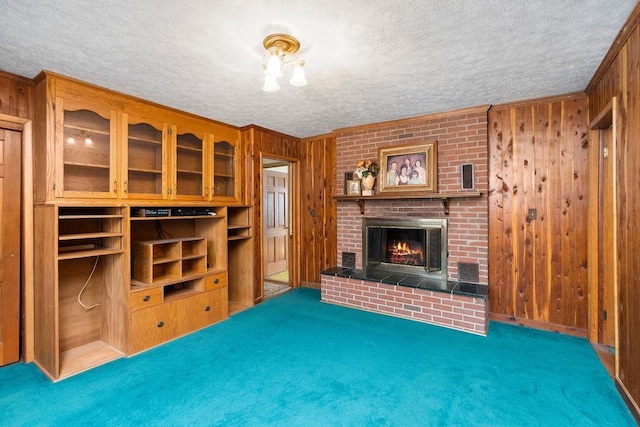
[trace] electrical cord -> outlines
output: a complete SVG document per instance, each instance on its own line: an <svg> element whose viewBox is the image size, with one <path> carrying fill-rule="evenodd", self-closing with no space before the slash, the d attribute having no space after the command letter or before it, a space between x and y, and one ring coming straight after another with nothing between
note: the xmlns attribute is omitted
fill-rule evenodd
<svg viewBox="0 0 640 427"><path fill-rule="evenodd" d="M100 303L95 304L91 306L87 306L81 301L81 297L92 277L97 267L100 256L96 256L96 260L95 261L92 269L87 279L79 293L77 297L77 300L80 305L86 310L90 310L97 307L101 305Z"/></svg>
<svg viewBox="0 0 640 427"><path fill-rule="evenodd" d="M170 239L172 238L171 234L164 230L160 221L156 221L154 225L155 225L156 232L158 237L158 239Z"/></svg>

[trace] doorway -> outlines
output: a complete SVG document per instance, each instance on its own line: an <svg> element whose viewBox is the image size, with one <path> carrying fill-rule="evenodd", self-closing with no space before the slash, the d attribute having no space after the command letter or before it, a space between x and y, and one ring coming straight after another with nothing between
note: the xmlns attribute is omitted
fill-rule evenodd
<svg viewBox="0 0 640 427"><path fill-rule="evenodd" d="M263 186L262 190L263 210L263 251L262 255L263 263L263 291L264 299L268 299L288 291L291 287L291 253L292 231L290 214L291 210L291 164L285 160L276 158L264 157L262 163Z"/></svg>
<svg viewBox="0 0 640 427"><path fill-rule="evenodd" d="M618 343L618 307L617 220L617 140L616 136L617 100L615 96L597 117L590 124L590 139L594 144L591 152L590 169L596 173L590 184L594 187L590 201L591 232L594 238L589 240L591 245L589 266L591 279L590 304L590 314L591 320L590 337L598 354L609 373L615 377L618 371L618 360L615 354Z"/></svg>
<svg viewBox="0 0 640 427"><path fill-rule="evenodd" d="M600 220L598 224L598 263L600 267L598 271L598 299L599 303L598 342L614 349L615 345L615 321L616 313L615 302L616 298L615 287L617 277L616 270L616 217L615 212L616 208L615 181L615 141L613 134L612 127L600 130L600 157L598 201L598 216Z"/></svg>
<svg viewBox="0 0 640 427"><path fill-rule="evenodd" d="M19 361L20 353L20 306L21 284L20 280L21 260L21 169L22 132L0 128L0 277L0 366Z"/></svg>

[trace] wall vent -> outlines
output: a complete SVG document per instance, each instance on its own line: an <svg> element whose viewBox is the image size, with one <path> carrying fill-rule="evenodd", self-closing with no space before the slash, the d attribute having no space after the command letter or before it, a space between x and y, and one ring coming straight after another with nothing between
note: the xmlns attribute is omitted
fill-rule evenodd
<svg viewBox="0 0 640 427"><path fill-rule="evenodd" d="M479 264L475 263L471 263L457 262L458 277L458 281L464 282L479 283Z"/></svg>
<svg viewBox="0 0 640 427"><path fill-rule="evenodd" d="M349 268L355 268L356 266L356 254L353 252L342 252L342 267Z"/></svg>

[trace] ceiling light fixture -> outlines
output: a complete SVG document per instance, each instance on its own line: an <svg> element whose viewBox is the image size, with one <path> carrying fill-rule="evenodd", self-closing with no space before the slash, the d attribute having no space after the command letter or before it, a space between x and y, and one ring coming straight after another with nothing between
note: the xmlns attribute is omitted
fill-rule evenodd
<svg viewBox="0 0 640 427"><path fill-rule="evenodd" d="M298 40L291 36L286 34L273 34L266 37L263 42L264 47L268 51L263 58L263 65L265 78L263 90L267 92L273 92L280 89L277 79L283 76L282 70L290 66L294 66L293 74L289 84L300 87L307 85L303 67L305 62L299 59L295 54L300 48L300 44Z"/></svg>

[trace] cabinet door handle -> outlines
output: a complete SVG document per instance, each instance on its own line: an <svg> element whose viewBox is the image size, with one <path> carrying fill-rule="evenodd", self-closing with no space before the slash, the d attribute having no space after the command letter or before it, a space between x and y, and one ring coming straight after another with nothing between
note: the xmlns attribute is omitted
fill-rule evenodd
<svg viewBox="0 0 640 427"><path fill-rule="evenodd" d="M210 311L210 306L206 306L205 309L206 312Z"/></svg>
<svg viewBox="0 0 640 427"><path fill-rule="evenodd" d="M163 321L159 321L157 324L158 329L159 328L162 328L164 326L164 322Z"/></svg>
<svg viewBox="0 0 640 427"><path fill-rule="evenodd" d="M146 295L145 296L144 295L142 299L144 302L148 302L151 298L150 295Z"/></svg>
<svg viewBox="0 0 640 427"><path fill-rule="evenodd" d="M123 189L124 193L128 193L128 181L124 181L123 184Z"/></svg>
<svg viewBox="0 0 640 427"><path fill-rule="evenodd" d="M114 187L113 192L116 193L117 193L117 180L114 180L113 185L114 185L113 189Z"/></svg>
<svg viewBox="0 0 640 427"><path fill-rule="evenodd" d="M214 279L214 284L218 284L219 283L219 279L217 278Z"/></svg>

